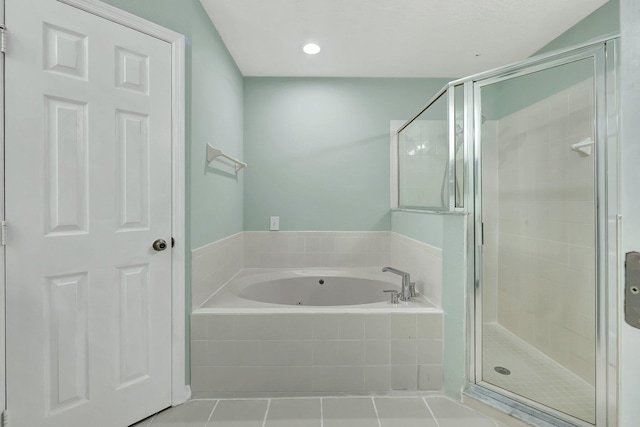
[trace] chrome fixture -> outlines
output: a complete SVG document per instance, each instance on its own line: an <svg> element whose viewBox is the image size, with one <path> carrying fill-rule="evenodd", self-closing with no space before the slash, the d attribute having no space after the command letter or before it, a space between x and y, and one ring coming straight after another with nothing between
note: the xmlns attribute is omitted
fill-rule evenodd
<svg viewBox="0 0 640 427"><path fill-rule="evenodd" d="M391 293L391 298L390 303L393 304L398 304L399 302L399 297L400 293L396 290L383 290L384 293Z"/></svg>
<svg viewBox="0 0 640 427"><path fill-rule="evenodd" d="M410 273L406 272L390 267L384 267L381 272L390 272L402 276L402 290L399 296L399 301L410 301L412 296L415 296L415 286L412 292L411 286ZM393 293L392 298L393 300Z"/></svg>

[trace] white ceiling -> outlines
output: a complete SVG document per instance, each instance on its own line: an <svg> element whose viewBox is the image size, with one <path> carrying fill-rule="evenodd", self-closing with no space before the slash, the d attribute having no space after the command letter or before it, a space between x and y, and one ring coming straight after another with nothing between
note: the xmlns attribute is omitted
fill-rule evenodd
<svg viewBox="0 0 640 427"><path fill-rule="evenodd" d="M344 77L461 77L507 64L528 57L606 2L608 0L200 0L243 74L247 76L321 76ZM322 46L322 51L313 57L302 53L301 46L306 41L314 41Z"/></svg>

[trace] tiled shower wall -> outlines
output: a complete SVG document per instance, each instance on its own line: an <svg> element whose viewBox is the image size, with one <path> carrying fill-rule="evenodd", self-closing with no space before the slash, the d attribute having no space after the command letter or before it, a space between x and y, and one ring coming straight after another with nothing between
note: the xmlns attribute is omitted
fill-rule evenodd
<svg viewBox="0 0 640 427"><path fill-rule="evenodd" d="M554 95L488 125L497 127L495 158L490 158L490 151L483 152L484 170L495 185L483 186L483 218L496 218L495 224L485 223L485 275L490 289L494 279L495 300L491 301L492 293L485 295L485 305L489 305L488 316L495 315L499 323L590 383L594 383L595 340L594 155L586 156L571 150L571 145L593 135L593 81L587 80ZM492 169L498 172L492 177Z"/></svg>
<svg viewBox="0 0 640 427"><path fill-rule="evenodd" d="M212 294L244 268L361 268L365 267L378 268L388 265L408 271L418 290L426 296L435 306L440 306L442 271L442 258L440 249L395 233L387 232L244 232L229 237L193 251L192 276L192 305L194 309L198 307ZM400 280L399 277L390 274L390 280Z"/></svg>

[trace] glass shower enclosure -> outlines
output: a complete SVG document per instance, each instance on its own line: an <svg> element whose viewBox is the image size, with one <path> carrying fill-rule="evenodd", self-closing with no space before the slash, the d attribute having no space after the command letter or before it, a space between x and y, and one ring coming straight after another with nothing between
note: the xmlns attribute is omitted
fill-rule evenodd
<svg viewBox="0 0 640 427"><path fill-rule="evenodd" d="M606 389L614 382L608 371L614 350L609 306L615 303L616 261L606 256L616 251L616 196L615 103L615 42L611 41L561 54L473 80L473 89L474 217L469 223L473 240L474 275L472 284L473 332L470 342L474 349L470 368L474 394L504 402L551 425L605 426L614 425L615 415L609 406L615 391Z"/></svg>
<svg viewBox="0 0 640 427"><path fill-rule="evenodd" d="M397 174L397 208L436 214L466 215L467 243L468 384L465 393L527 419L554 426L616 426L616 289L620 266L617 243L619 230L617 175L617 39L610 39L539 57L448 83L419 114L399 129L396 142Z"/></svg>

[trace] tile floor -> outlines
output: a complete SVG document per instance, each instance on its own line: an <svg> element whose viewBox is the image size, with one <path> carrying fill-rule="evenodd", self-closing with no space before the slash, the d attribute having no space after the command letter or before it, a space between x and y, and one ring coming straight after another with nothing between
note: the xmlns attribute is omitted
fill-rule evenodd
<svg viewBox="0 0 640 427"><path fill-rule="evenodd" d="M320 397L298 398L198 400L193 400L177 407L168 409L137 424L133 427L504 427L504 425L461 404L440 396L427 396L425 397Z"/></svg>
<svg viewBox="0 0 640 427"><path fill-rule="evenodd" d="M591 423L595 423L595 388L573 373L522 340L498 324L485 324L483 338L485 343L483 376L485 381L530 399L544 404ZM500 375L494 369L495 365L508 368L512 372L508 375Z"/></svg>

